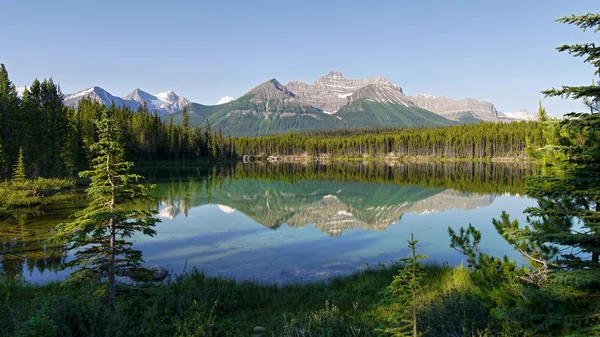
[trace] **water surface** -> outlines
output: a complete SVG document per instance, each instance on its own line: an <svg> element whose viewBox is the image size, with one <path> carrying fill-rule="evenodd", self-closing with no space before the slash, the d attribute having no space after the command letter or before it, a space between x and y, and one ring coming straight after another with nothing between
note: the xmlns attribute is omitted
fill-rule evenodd
<svg viewBox="0 0 600 337"><path fill-rule="evenodd" d="M157 235L153 237L138 235L133 238L135 248L142 250L147 265L160 265L176 274L196 268L210 275L219 275L244 280L284 282L326 278L336 274L344 274L379 263L389 263L410 254L405 242L413 232L418 241L418 251L438 263L460 264L465 258L449 247L448 226L457 229L470 223L483 232L482 249L492 254L519 258L518 254L494 230L491 220L505 210L518 219L524 221L523 210L536 202L523 196L524 175L531 172L531 167L488 163L389 164L376 163L321 164L245 164L180 170L170 169L142 171L155 186L153 203L139 206L155 209L162 221L156 227ZM69 220L68 216L85 205L85 197L80 193L73 200L52 206L41 216L5 220L0 223L0 247L2 272L11 277L21 275L28 281L39 282L66 278L68 271L57 272L57 267L66 256L53 253L56 249L45 240L51 237L56 224Z"/></svg>

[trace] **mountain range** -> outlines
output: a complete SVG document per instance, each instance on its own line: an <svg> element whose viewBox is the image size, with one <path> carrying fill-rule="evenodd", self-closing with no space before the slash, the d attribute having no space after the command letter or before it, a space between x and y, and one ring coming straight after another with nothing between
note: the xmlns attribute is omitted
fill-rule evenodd
<svg viewBox="0 0 600 337"><path fill-rule="evenodd" d="M218 101L216 105L205 105L191 102L185 98L170 91L153 95L138 89L123 97L116 97L99 87L93 87L65 96L65 105L74 106L84 97L103 102L107 105L114 104L136 109L145 103L150 111L156 111L163 119L172 117L175 122L179 122L182 117L181 110L187 105L192 125L201 125L208 121L216 129L220 129L235 136L252 136L297 131L370 127L447 126L461 123L494 122L507 122L517 120L534 120L534 116L525 111L510 113L499 112L492 103L469 98L457 100L425 94L414 96L406 96L401 87L382 77L359 79L347 79L339 72L331 71L311 84L301 81L291 81L284 85L274 78L259 85L237 99L227 96Z"/></svg>
<svg viewBox="0 0 600 337"><path fill-rule="evenodd" d="M139 107L146 104L149 111L156 111L159 116L174 113L181 110L192 102L181 96L179 96L172 91L169 91L152 95L137 88L129 94L123 97L118 97L111 94L102 88L97 86L96 86L71 94L65 95L64 99L65 105L76 107L81 99L86 97L96 101L102 101L107 107L113 103L118 106L125 106L135 110Z"/></svg>

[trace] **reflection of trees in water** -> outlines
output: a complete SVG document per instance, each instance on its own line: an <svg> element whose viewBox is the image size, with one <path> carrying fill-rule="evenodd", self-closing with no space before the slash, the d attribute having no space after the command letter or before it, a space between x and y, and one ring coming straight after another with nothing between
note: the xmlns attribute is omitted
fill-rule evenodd
<svg viewBox="0 0 600 337"><path fill-rule="evenodd" d="M35 270L41 274L47 271L57 272L62 262L66 257L61 246L55 245L52 241L55 228L58 224L65 221L75 212L83 207L86 202L84 196L74 195L62 195L54 204L42 205L12 210L8 217L0 219L0 276L12 279L19 277L26 271L31 275Z"/></svg>
<svg viewBox="0 0 600 337"><path fill-rule="evenodd" d="M484 162L404 163L387 164L380 162L322 163L301 164L285 163L252 163L216 166L208 169L174 171L170 170L166 176L157 171L154 178L168 183L159 184L154 194L158 196L152 206L159 210L161 217L173 218L180 214L187 214L190 208L210 203L222 204L232 209L236 209L269 228L276 228L283 223L296 227L303 227L310 223L331 234L339 234L345 227L383 230L396 221L406 212L427 213L453 208L470 209L491 204L497 194L522 194L525 186L524 176L535 171L533 166ZM324 193L335 197L337 203L318 202L314 197Z"/></svg>
<svg viewBox="0 0 600 337"><path fill-rule="evenodd" d="M5 278L13 279L22 275L24 269L28 271L30 275L36 270L41 274L48 270L53 272L57 271L65 256L57 246L53 245L50 241L54 227L58 222L47 223L42 226L39 226L32 223L32 217L27 217L21 213L16 217L0 220L0 272Z"/></svg>

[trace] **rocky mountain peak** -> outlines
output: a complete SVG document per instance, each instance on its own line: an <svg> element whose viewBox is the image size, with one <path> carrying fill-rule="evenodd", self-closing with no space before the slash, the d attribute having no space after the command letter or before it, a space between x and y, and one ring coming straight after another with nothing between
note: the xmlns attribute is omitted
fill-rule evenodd
<svg viewBox="0 0 600 337"><path fill-rule="evenodd" d="M332 79L336 79L340 80L345 78L344 77L342 73L337 71L330 71L324 76L323 77Z"/></svg>
<svg viewBox="0 0 600 337"><path fill-rule="evenodd" d="M407 97L419 107L436 113L448 119L465 123L481 121L498 121L499 117L498 112L493 104L485 101L481 101L471 98L467 98L456 100L450 98L425 94L418 94L420 95Z"/></svg>
<svg viewBox="0 0 600 337"><path fill-rule="evenodd" d="M248 92L246 95L250 95L253 96L252 100L257 103L274 99L287 100L295 97L295 94L277 80L278 79L273 78L261 84Z"/></svg>
<svg viewBox="0 0 600 337"><path fill-rule="evenodd" d="M272 95L282 94L288 96L293 97L296 95L277 80L278 79L273 78L261 84L255 88L251 90L248 94L259 95L263 94Z"/></svg>

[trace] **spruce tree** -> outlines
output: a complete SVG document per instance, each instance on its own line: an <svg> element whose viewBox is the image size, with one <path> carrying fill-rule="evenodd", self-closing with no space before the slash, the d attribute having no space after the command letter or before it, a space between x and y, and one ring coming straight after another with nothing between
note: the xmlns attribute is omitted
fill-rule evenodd
<svg viewBox="0 0 600 337"><path fill-rule="evenodd" d="M132 248L132 242L126 240L138 231L146 235L154 235L153 226L160 220L155 217L156 212L147 210L139 210L128 208L137 201L150 199L148 186L138 183L143 177L130 172L134 164L124 160L124 151L120 141L120 130L110 110L105 110L97 124L99 140L90 147L94 157L92 170L81 172L80 176L91 180L89 187L86 191L90 199L89 206L77 214L73 222L59 225L58 239L67 244L67 250L74 251L74 259L66 263L63 267L78 267L71 275L72 280L85 279L108 280L108 304L114 308L116 294L116 277L126 275L128 271L139 267L143 261L141 252Z"/></svg>
<svg viewBox="0 0 600 337"><path fill-rule="evenodd" d="M1 141L0 143L0 181L6 178L7 174L5 173L7 172L6 165L6 159L3 147Z"/></svg>
<svg viewBox="0 0 600 337"><path fill-rule="evenodd" d="M19 154L17 162L14 168L12 176L12 180L16 182L21 182L25 181L27 177L26 173L26 169L25 167L23 151L22 146L19 150Z"/></svg>
<svg viewBox="0 0 600 337"><path fill-rule="evenodd" d="M529 266L519 267L515 261L490 257L479 250L480 232L471 227L458 233L449 229L452 240L452 246L467 255L471 264L475 266L475 275L479 285L490 300L496 315L512 328L519 328L531 333L551 335L563 335L570 332L589 333L598 322L600 307L600 152L600 115L595 108L600 100L600 86L593 83L589 86L565 86L542 91L548 97L557 96L582 100L590 107L590 113L567 113L562 121L542 120L547 145L534 153L541 160L542 174L528 179L526 192L528 196L538 199L538 206L526 209L529 225L522 227L504 212L501 219L492 221L498 232L524 256ZM578 57L584 57L584 62L594 65L596 76L600 75L600 48L593 43L588 44L564 45L557 48L561 52L566 51ZM576 25L584 30L593 28L595 33L600 31L600 15L595 14L560 18L559 22Z"/></svg>
<svg viewBox="0 0 600 337"><path fill-rule="evenodd" d="M382 329L378 329L379 332L396 337L416 337L420 335L417 330L417 324L418 296L421 290L421 286L422 280L425 275L424 268L420 260L428 258L425 255L416 255L416 245L418 242L411 233L411 240L408 240L408 246L412 253L410 257L401 259L404 266L394 277L393 281L386 289L384 293L384 307L387 307L383 314L385 319L386 327Z"/></svg>

